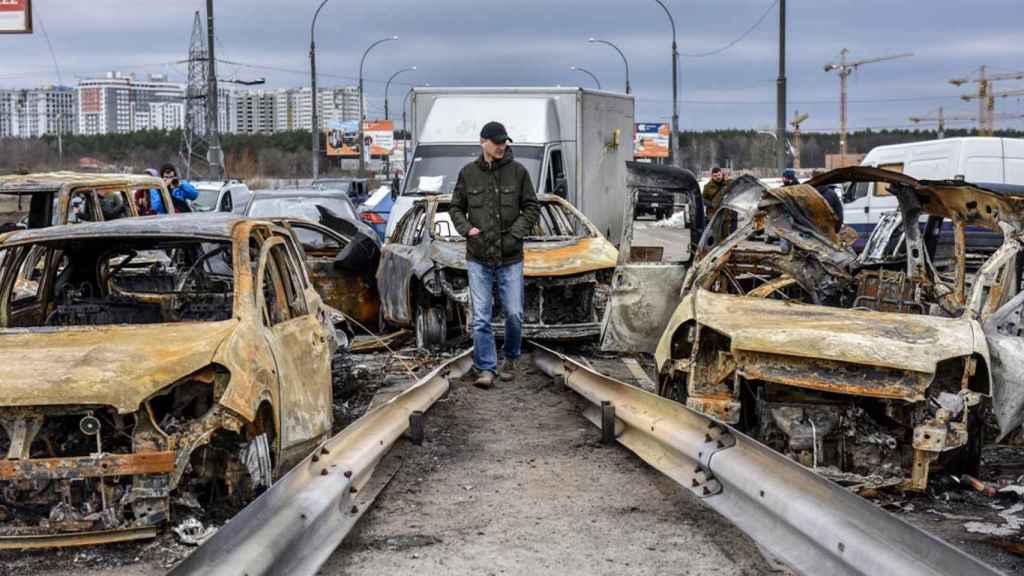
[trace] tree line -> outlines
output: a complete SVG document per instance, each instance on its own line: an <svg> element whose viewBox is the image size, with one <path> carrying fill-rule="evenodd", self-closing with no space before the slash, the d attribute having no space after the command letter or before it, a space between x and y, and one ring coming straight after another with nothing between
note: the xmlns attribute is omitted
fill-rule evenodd
<svg viewBox="0 0 1024 576"><path fill-rule="evenodd" d="M57 137L51 136L35 139L0 139L0 174L78 168L80 158L94 158L104 168L139 172L150 167L158 168L164 162L177 162L182 140L181 130L165 131L150 130L131 133L89 136L71 135L63 136L64 164L60 164ZM302 178L308 176L310 132L301 130L264 135L222 135L227 175L239 178ZM771 173L775 164L775 139L768 134L752 130L714 130L697 132L681 132L678 136L682 165L699 173L716 165ZM936 139L938 134L933 130L867 130L850 133L848 137L850 153L864 152L881 145ZM825 154L839 153L838 133L803 133L801 137L800 157L802 166L808 168L825 167ZM973 130L946 130L946 137L975 135ZM1017 130L997 131L996 136L1024 137L1024 132ZM332 162L321 162L324 169L330 169Z"/></svg>

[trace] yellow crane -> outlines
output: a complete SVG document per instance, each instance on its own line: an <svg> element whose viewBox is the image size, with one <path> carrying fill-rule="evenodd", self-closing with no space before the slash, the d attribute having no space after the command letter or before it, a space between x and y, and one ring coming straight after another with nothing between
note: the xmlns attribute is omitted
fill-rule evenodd
<svg viewBox="0 0 1024 576"><path fill-rule="evenodd" d="M1018 95L1024 95L1024 90L1014 90L994 93L992 89L992 83L997 81L1018 80L1024 79L1024 72L1016 72L988 75L987 66L981 65L977 77L966 77L950 79L949 83L959 87L965 84L972 83L978 84L978 89L976 93L964 95L960 97L966 101L977 99L979 103L978 119L980 135L989 136L993 135L995 115L994 110L996 97L1006 97Z"/></svg>
<svg viewBox="0 0 1024 576"><path fill-rule="evenodd" d="M911 57L913 53L904 53L852 61L847 60L848 49L842 48L840 55L840 61L836 63L830 63L823 66L826 72L834 71L839 75L840 81L840 148L841 161L844 166L847 152L847 80L850 74L862 65L902 58Z"/></svg>
<svg viewBox="0 0 1024 576"><path fill-rule="evenodd" d="M958 115L948 116L944 115L944 108L940 107L936 115L916 116L909 117L910 121L916 124L937 124L938 136L939 139L944 138L944 131L946 122L971 122L979 120L977 115ZM993 114L992 119L1005 119L1024 118L1024 114Z"/></svg>

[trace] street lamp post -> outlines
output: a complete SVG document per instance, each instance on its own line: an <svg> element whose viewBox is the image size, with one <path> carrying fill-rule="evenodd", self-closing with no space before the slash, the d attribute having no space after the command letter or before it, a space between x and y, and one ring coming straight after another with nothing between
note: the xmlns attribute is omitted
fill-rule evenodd
<svg viewBox="0 0 1024 576"><path fill-rule="evenodd" d="M389 114L389 97L388 99L390 85L394 78L403 73L417 70L417 66L411 66L411 67L402 69L395 72L388 80L385 87L385 118L386 120L390 119Z"/></svg>
<svg viewBox="0 0 1024 576"><path fill-rule="evenodd" d="M317 102L316 70L315 65L315 25L319 14L324 6L330 0L322 0L315 13L311 24L310 33L310 50L309 54L311 75L311 96L312 100L311 117L311 160L312 176L314 180L318 177L319 161L319 130L318 125Z"/></svg>
<svg viewBox="0 0 1024 576"><path fill-rule="evenodd" d="M602 89L600 81L596 75L592 72L584 68L572 65L574 66L568 67L572 70L577 71L584 73L588 75L593 79L596 84L598 89Z"/></svg>
<svg viewBox="0 0 1024 576"><path fill-rule="evenodd" d="M360 61L358 90L359 94L360 115L359 124L359 132L360 159L359 166L360 174L365 174L366 166L367 148L365 144L364 124L365 120L364 89L364 82L363 73L365 60L369 52L376 46L385 42L398 40L398 36L392 36L374 42L365 50Z"/></svg>
<svg viewBox="0 0 1024 576"><path fill-rule="evenodd" d="M618 52L624 62L625 68L625 93L630 94L631 93L629 77L629 65L625 55L616 45L609 41L592 37L588 41L592 43L599 43L608 45Z"/></svg>
<svg viewBox="0 0 1024 576"><path fill-rule="evenodd" d="M662 0L655 0L663 9L668 17L672 28L672 78L673 100L672 129L672 134L669 143L670 164L676 165L677 154L678 122L678 55L676 32L676 28L672 14Z"/></svg>

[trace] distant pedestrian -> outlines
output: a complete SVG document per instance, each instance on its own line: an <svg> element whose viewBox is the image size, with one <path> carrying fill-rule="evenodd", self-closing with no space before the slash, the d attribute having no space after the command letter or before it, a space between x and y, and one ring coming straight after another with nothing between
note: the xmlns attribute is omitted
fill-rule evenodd
<svg viewBox="0 0 1024 576"><path fill-rule="evenodd" d="M177 170L174 164L170 163L165 163L160 170L160 175L164 180L176 212L192 212L189 202L198 199L198 191L191 183L186 180L179 179Z"/></svg>
<svg viewBox="0 0 1024 576"><path fill-rule="evenodd" d="M710 180L706 183L702 191L702 195L707 212L708 221L721 205L723 191L728 186L729 181L723 169L717 166L712 168Z"/></svg>
<svg viewBox="0 0 1024 576"><path fill-rule="evenodd" d="M782 174L782 186L790 186L799 184L799 180L797 177L797 172L793 169L789 168L784 170Z"/></svg>
<svg viewBox="0 0 1024 576"><path fill-rule="evenodd" d="M148 201L146 205L147 210L147 214L166 214L167 212L162 197L161 190L156 188L148 190ZM160 177L159 172L153 168L149 168L145 171L149 176Z"/></svg>
<svg viewBox="0 0 1024 576"><path fill-rule="evenodd" d="M835 229L838 233L844 224L844 207L840 195L838 185L828 184L829 185L818 186L816 189L829 205L835 214L837 219ZM819 176L822 172L816 171L812 174L812 178Z"/></svg>
<svg viewBox="0 0 1024 576"><path fill-rule="evenodd" d="M533 229L539 216L540 208L528 170L515 160L507 144L512 141L500 122L487 122L480 132L481 154L476 160L464 166L460 172L454 189L449 211L452 222L460 234L466 238L466 250L472 319L471 323L474 347L474 365L479 374L474 386L485 389L492 387L497 373L504 382L515 378L517 361L521 352L524 289L523 268L523 242ZM505 315L504 338L504 357L501 367L497 367L497 354L492 327L493 291L496 283Z"/></svg>

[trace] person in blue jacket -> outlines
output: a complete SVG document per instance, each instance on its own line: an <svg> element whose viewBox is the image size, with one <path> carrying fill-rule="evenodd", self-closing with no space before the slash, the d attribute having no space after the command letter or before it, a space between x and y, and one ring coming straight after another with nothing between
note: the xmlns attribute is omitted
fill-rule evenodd
<svg viewBox="0 0 1024 576"><path fill-rule="evenodd" d="M192 212L189 202L198 198L198 191L192 184L185 180L179 179L175 165L171 163L166 163L161 167L160 172L161 177L163 178L168 189L176 212ZM165 210L161 203L160 207L166 214L166 208Z"/></svg>

